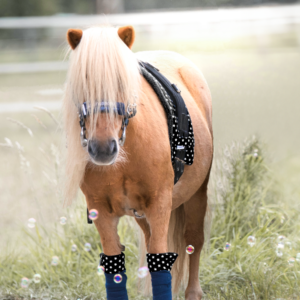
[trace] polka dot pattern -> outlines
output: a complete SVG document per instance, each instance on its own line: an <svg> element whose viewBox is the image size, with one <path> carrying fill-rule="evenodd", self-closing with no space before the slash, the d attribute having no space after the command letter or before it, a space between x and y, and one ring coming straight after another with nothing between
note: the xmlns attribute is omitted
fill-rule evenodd
<svg viewBox="0 0 300 300"><path fill-rule="evenodd" d="M125 270L125 254L123 253L113 256L108 256L103 253L101 253L100 256L100 266L103 266L104 268L104 272L110 274L116 274Z"/></svg>
<svg viewBox="0 0 300 300"><path fill-rule="evenodd" d="M145 256L147 256L147 260L149 272L156 272L164 270L171 271L172 267L178 256L178 254L176 253L169 252L167 253L163 253L153 254L149 253Z"/></svg>
<svg viewBox="0 0 300 300"><path fill-rule="evenodd" d="M184 137L179 135L178 123L178 119L177 114L176 107L173 103L173 113L172 117L173 121L173 134L171 144L172 145L171 150L171 154L172 162L173 162L176 156L177 152L177 146L179 149L183 146L184 146L186 150L184 161L187 165L192 165L194 158L194 144L195 146L193 129L191 119L189 114L187 115L189 124L188 136Z"/></svg>

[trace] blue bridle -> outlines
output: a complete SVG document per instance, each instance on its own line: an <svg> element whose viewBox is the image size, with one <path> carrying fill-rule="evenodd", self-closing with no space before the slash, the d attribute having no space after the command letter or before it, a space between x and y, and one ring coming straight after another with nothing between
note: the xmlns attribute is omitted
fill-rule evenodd
<svg viewBox="0 0 300 300"><path fill-rule="evenodd" d="M108 113L109 111L109 107L110 107L108 102L96 102L95 105L94 109L94 113ZM125 116L126 114L125 107L124 103L118 102L116 103L116 107L114 107L114 112L119 115L121 116ZM91 106L90 103L84 102L81 107L81 111L82 111L84 117L88 116L89 115L91 110Z"/></svg>
<svg viewBox="0 0 300 300"><path fill-rule="evenodd" d="M122 133L121 137L119 141L120 146L123 146L126 138L126 129L130 118L134 117L136 113L136 104L129 104L126 111L124 103L118 102L114 108L114 113L123 116L122 123L122 128L121 126ZM90 103L84 102L81 106L79 110L79 123L81 127L81 135L80 133L82 147L86 147L88 143L86 136L85 119L90 115L91 111L91 107ZM110 106L108 102L101 101L103 102L96 102L94 109L94 114L99 113L108 113L110 110Z"/></svg>

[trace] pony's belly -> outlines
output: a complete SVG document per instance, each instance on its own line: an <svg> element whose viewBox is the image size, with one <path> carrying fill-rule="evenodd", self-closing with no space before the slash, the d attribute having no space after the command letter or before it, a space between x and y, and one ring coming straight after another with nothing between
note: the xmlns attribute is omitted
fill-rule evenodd
<svg viewBox="0 0 300 300"><path fill-rule="evenodd" d="M205 149L200 146L200 144L196 145L195 150L195 158L194 163L190 166L185 166L184 172L182 176L173 189L172 198L172 211L178 207L182 204L189 200L201 187L204 182L208 176L211 165L212 159L213 154L212 141L207 143L207 148Z"/></svg>

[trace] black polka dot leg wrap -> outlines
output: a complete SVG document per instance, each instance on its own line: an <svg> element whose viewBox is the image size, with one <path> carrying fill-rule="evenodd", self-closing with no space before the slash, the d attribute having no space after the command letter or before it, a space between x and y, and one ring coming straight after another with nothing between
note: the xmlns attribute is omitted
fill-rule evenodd
<svg viewBox="0 0 300 300"><path fill-rule="evenodd" d="M125 254L123 253L113 256L108 256L103 253L101 253L100 256L100 266L103 266L104 268L104 272L108 274L116 274L121 272L125 270Z"/></svg>
<svg viewBox="0 0 300 300"><path fill-rule="evenodd" d="M147 256L147 260L149 272L156 272L165 270L166 271L171 271L172 267L178 256L178 254L176 253L169 252L167 253L163 253L153 254L149 253L145 256Z"/></svg>

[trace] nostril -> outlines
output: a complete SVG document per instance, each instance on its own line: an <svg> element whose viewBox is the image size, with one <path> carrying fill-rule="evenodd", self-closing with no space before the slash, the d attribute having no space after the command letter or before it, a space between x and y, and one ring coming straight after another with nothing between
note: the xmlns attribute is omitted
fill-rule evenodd
<svg viewBox="0 0 300 300"><path fill-rule="evenodd" d="M110 144L111 154L115 154L117 151L117 144L115 139L113 139Z"/></svg>
<svg viewBox="0 0 300 300"><path fill-rule="evenodd" d="M97 152L98 147L97 142L93 140L90 140L88 143L88 151L90 155L95 157L96 156L98 151Z"/></svg>

